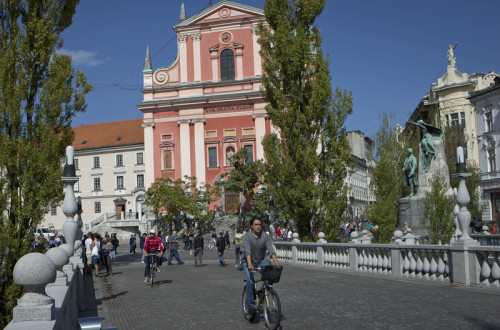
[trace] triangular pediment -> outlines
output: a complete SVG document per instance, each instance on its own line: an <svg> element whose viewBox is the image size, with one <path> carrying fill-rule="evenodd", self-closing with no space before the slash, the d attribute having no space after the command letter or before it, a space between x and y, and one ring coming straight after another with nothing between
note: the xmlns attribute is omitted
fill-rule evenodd
<svg viewBox="0 0 500 330"><path fill-rule="evenodd" d="M198 14L179 23L175 28L180 27L186 27L199 24L216 22L220 21L254 17L257 19L264 19L264 14L263 10L253 7L229 1L221 1Z"/></svg>

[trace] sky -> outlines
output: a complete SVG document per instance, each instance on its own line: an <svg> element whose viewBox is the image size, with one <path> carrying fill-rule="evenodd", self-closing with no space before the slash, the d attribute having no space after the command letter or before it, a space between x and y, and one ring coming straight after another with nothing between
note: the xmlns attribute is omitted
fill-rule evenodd
<svg viewBox="0 0 500 330"><path fill-rule="evenodd" d="M500 74L500 36L497 15L500 10L499 0L376 0L328 0L324 10L316 22L322 33L323 40L322 49L329 54L332 86L351 91L353 96L353 113L344 124L347 130L359 130L372 138L380 126L382 113L395 114L394 121L403 125L434 82L446 72L448 45L458 43L455 53L458 71L470 73L495 71ZM143 118L136 106L142 101L142 75L147 44L150 47L153 69L170 65L177 56L176 35L172 27L178 23L181 5L184 1L188 19L209 7L210 0L81 0L72 24L62 35L64 41L63 52L72 54L74 67L85 72L89 82L94 85L94 91L87 95L87 111L74 117L73 126L138 118ZM266 0L237 0L236 2L262 9Z"/></svg>

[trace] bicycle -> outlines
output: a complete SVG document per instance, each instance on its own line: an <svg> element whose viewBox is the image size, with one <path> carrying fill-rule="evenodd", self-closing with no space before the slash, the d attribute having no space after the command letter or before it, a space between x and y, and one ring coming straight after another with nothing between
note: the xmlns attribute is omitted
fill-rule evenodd
<svg viewBox="0 0 500 330"><path fill-rule="evenodd" d="M158 260L158 254L152 253L150 251L149 256L150 256L149 269L149 282L151 286L152 287L153 287L154 279L155 278Z"/></svg>
<svg viewBox="0 0 500 330"><path fill-rule="evenodd" d="M247 284L244 285L242 295L242 306L245 319L250 322L255 318L262 305L263 309L265 322L267 328L273 330L279 327L281 319L281 305L279 297L275 290L273 289L272 285L279 282L282 270L282 267L279 268L273 265L270 265L259 268L255 268L254 275L257 271L261 274L261 278L254 281L254 300L255 310L250 311L247 307L246 286ZM263 287L261 290L257 290L257 283L263 282Z"/></svg>

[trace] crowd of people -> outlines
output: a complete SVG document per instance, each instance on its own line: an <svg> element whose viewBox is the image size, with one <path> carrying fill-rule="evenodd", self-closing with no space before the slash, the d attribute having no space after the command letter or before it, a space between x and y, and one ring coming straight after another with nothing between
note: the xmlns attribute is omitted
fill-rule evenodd
<svg viewBox="0 0 500 330"><path fill-rule="evenodd" d="M99 277L99 268L105 267L107 276L113 276L111 261L116 259L117 249L120 244L115 232L110 236L107 231L103 237L97 233L90 232L82 239L82 246L85 252L82 256L83 256L86 267L86 275L92 275L92 270L96 271L94 276Z"/></svg>

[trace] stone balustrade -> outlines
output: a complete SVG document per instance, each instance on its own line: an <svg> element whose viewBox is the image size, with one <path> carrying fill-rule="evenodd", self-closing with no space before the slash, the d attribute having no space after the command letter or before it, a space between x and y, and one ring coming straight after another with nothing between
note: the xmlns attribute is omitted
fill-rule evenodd
<svg viewBox="0 0 500 330"><path fill-rule="evenodd" d="M448 245L423 245L389 244L335 243L316 243L282 242L277 241L273 243L279 262L308 266L329 268L333 269L385 275L390 275L412 279L421 279L500 288L499 282L500 276L500 267L499 263L500 247Z"/></svg>

